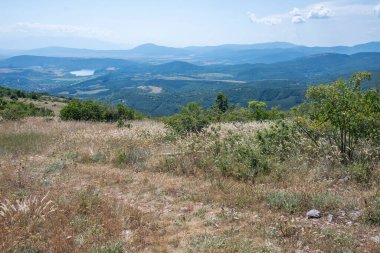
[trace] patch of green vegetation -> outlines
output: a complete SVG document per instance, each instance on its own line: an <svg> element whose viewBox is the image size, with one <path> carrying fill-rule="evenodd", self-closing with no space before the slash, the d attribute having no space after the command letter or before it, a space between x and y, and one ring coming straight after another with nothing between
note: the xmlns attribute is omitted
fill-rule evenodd
<svg viewBox="0 0 380 253"><path fill-rule="evenodd" d="M305 209L304 206L305 202L303 196L297 193L283 192L272 192L267 195L266 201L271 208L285 211L289 213L295 213L301 211Z"/></svg>
<svg viewBox="0 0 380 253"><path fill-rule="evenodd" d="M39 117L53 116L54 114L51 110L43 108L36 107L33 103L27 103L14 100L7 100L0 98L0 117L6 120L17 120L25 117L32 116L41 116Z"/></svg>
<svg viewBox="0 0 380 253"><path fill-rule="evenodd" d="M77 100L72 100L69 104L62 108L60 114L61 120L92 121L115 122L119 120L126 120L141 119L142 115L133 110L128 108L124 105L118 104L116 108L97 102L90 100L83 101Z"/></svg>
<svg viewBox="0 0 380 253"><path fill-rule="evenodd" d="M311 197L310 204L311 207L323 211L330 211L336 209L337 209L342 206L342 202L340 198L337 196L333 194L328 192L323 192L325 193L320 193L315 195Z"/></svg>

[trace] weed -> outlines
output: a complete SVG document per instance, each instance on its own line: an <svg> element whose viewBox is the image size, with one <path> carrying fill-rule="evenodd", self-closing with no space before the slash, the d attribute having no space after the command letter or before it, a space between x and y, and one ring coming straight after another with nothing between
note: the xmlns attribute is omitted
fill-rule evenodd
<svg viewBox="0 0 380 253"><path fill-rule="evenodd" d="M352 164L348 169L351 176L357 183L365 185L368 185L370 181L371 177L371 171L369 165L364 163L361 163L357 164Z"/></svg>
<svg viewBox="0 0 380 253"><path fill-rule="evenodd" d="M342 203L340 199L335 195L331 193L327 192L323 193L321 193L316 195L311 198L311 207L320 210L325 211L337 209L341 206Z"/></svg>
<svg viewBox="0 0 380 253"><path fill-rule="evenodd" d="M56 210L55 206L53 202L47 199L47 195L40 199L35 196L26 198L22 200L18 200L14 203L6 199L3 203L0 203L0 216L4 219L5 223L10 225L15 223L15 222L23 224L28 224L34 222L38 222L45 219L45 218Z"/></svg>
<svg viewBox="0 0 380 253"><path fill-rule="evenodd" d="M91 252L94 253L121 253L125 252L125 251L123 243L119 242L115 243L109 243L105 245L99 246L93 246Z"/></svg>
<svg viewBox="0 0 380 253"><path fill-rule="evenodd" d="M192 240L188 245L188 252L228 252L233 252L246 253L255 252L255 249L251 242L245 239L241 238L236 238L227 236L223 236L201 235L203 236L198 236L192 239Z"/></svg>
<svg viewBox="0 0 380 253"><path fill-rule="evenodd" d="M267 195L267 196L266 200L269 206L272 208L285 211L289 213L293 213L298 212L304 209L304 205L305 205L304 199L302 195L297 193L279 192L272 192Z"/></svg>
<svg viewBox="0 0 380 253"><path fill-rule="evenodd" d="M125 168L125 167L137 164L141 164L145 162L148 158L149 157L149 153L145 150L140 148L137 148L133 147L126 150L120 150L117 155L116 160L116 164L121 168Z"/></svg>
<svg viewBox="0 0 380 253"><path fill-rule="evenodd" d="M377 195L372 196L367 203L365 218L366 222L373 225L380 225L380 196L379 194L375 194Z"/></svg>

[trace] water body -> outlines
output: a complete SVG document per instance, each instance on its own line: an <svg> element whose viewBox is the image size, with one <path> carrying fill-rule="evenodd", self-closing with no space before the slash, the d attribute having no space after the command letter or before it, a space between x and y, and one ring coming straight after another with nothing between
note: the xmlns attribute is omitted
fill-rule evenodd
<svg viewBox="0 0 380 253"><path fill-rule="evenodd" d="M94 75L95 71L96 70L80 70L76 71L72 71L70 72L71 74L76 76L79 77L91 76Z"/></svg>

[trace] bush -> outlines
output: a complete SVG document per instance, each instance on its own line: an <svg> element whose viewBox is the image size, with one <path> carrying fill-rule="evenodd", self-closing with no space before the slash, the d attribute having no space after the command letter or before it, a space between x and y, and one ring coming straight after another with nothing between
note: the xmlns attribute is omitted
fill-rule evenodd
<svg viewBox="0 0 380 253"><path fill-rule="evenodd" d="M125 120L131 120L142 117L139 115L133 110L128 108L124 105L118 104L116 108L104 105L104 104L90 100L83 101L77 100L72 100L69 104L62 108L60 114L61 120L92 121L114 122Z"/></svg>
<svg viewBox="0 0 380 253"><path fill-rule="evenodd" d="M284 161L288 159L296 153L299 147L301 140L301 135L296 127L292 122L288 121L280 121L272 126L268 129L260 130L262 131L257 132L256 137L260 151L262 155L269 156L277 159L280 161Z"/></svg>
<svg viewBox="0 0 380 253"><path fill-rule="evenodd" d="M201 107L197 103L193 102L181 108L181 113L175 115L164 119L164 123L177 134L182 135L187 135L191 133L195 133L198 134L202 132L205 128L209 126L210 122Z"/></svg>
<svg viewBox="0 0 380 253"><path fill-rule="evenodd" d="M220 140L217 134L215 139L211 146L211 149L216 166L223 176L237 178L235 179L246 181L254 181L256 177L268 173L271 167L271 162L269 157L262 155L254 138L247 138L242 135L229 132L228 136L224 139Z"/></svg>

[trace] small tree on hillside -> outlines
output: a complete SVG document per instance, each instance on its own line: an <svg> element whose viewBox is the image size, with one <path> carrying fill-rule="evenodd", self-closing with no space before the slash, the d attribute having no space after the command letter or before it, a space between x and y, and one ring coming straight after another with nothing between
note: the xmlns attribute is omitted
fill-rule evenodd
<svg viewBox="0 0 380 253"><path fill-rule="evenodd" d="M307 90L306 96L309 101L303 106L306 110L311 121L311 125L318 131L338 147L340 151L347 159L352 160L354 154L355 148L360 140L375 140L379 141L380 131L380 93L377 89L361 90L361 82L371 79L371 74L367 72L355 73L350 80L339 80L330 84L312 87Z"/></svg>
<svg viewBox="0 0 380 253"><path fill-rule="evenodd" d="M221 93L218 93L216 98L215 105L216 108L219 112L224 113L229 109L228 98L228 97Z"/></svg>
<svg viewBox="0 0 380 253"><path fill-rule="evenodd" d="M248 102L248 107L253 110L253 115L254 119L259 120L265 120L269 118L269 114L267 110L265 109L267 106L265 102L258 101L254 100Z"/></svg>

